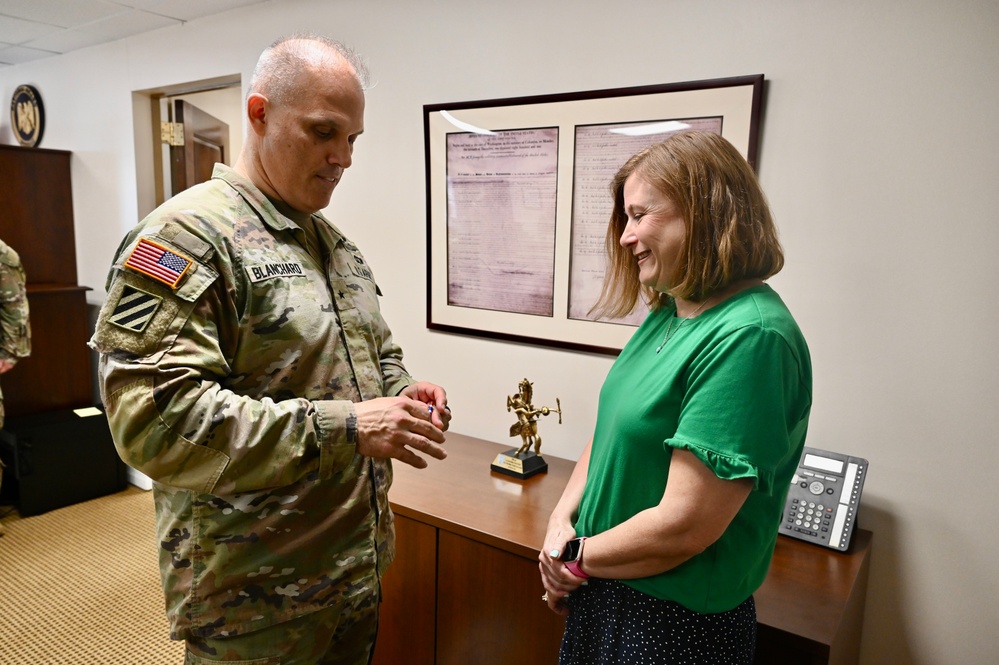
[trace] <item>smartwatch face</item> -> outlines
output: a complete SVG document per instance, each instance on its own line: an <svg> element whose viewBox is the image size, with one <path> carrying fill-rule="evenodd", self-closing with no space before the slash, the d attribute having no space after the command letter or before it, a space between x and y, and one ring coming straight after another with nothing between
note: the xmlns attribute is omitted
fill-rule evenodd
<svg viewBox="0 0 999 665"><path fill-rule="evenodd" d="M580 550L580 539L573 539L566 542L565 549L560 559L567 562L574 561L578 558Z"/></svg>

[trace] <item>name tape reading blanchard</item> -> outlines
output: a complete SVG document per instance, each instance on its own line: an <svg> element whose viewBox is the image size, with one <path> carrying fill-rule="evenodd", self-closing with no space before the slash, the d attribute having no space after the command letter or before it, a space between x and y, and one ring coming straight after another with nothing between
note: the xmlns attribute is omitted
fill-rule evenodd
<svg viewBox="0 0 999 665"><path fill-rule="evenodd" d="M301 264L296 262L285 262L281 263L272 263L249 266L245 267L252 282L256 283L265 280L276 277L287 277L302 276L304 272Z"/></svg>

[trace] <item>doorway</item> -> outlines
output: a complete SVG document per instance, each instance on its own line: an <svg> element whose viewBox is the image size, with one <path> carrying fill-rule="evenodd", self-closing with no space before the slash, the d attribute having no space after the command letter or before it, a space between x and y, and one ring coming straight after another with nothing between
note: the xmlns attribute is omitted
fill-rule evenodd
<svg viewBox="0 0 999 665"><path fill-rule="evenodd" d="M161 99L166 102L167 124L161 126L161 142L168 147L169 159L169 171L164 167L163 195L174 196L194 185L211 179L215 163L232 164L232 157L230 153L230 132L228 123L202 109L181 96Z"/></svg>
<svg viewBox="0 0 999 665"><path fill-rule="evenodd" d="M162 140L162 123L175 121L178 101L186 108L194 107L197 117L193 125L189 125L191 112L187 112L185 134L189 134L188 156L202 161L201 171L210 170L216 158L231 167L242 146L243 130L241 81L239 74L230 76L132 92L135 152L137 204L136 222L173 195L175 178L170 145ZM213 118L227 127L227 136L218 136L219 129L204 132L204 117Z"/></svg>

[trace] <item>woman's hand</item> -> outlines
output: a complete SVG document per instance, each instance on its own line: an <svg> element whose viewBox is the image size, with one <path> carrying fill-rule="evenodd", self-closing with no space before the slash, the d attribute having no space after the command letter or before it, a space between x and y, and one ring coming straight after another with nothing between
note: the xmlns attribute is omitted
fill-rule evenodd
<svg viewBox="0 0 999 665"><path fill-rule="evenodd" d="M551 610L565 617L569 612L568 608L563 601L566 595L580 586L584 580L571 574L560 559L566 543L575 537L575 531L571 524L568 520L557 520L553 518L549 525L546 535L543 548L539 555L539 567L543 585L545 589L544 599Z"/></svg>
<svg viewBox="0 0 999 665"><path fill-rule="evenodd" d="M543 598L551 610L563 616L568 615L569 611L563 600L567 594L581 585L585 581L573 575L565 566L560 559L567 542L577 536L573 526L586 481L592 439L586 446L576 464L565 489L549 520L548 527L542 550L539 555L539 567L545 592Z"/></svg>

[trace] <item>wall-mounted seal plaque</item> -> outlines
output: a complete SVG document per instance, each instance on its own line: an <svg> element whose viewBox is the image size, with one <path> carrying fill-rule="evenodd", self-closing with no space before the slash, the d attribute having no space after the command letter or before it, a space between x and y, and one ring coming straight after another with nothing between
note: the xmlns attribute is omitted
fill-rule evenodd
<svg viewBox="0 0 999 665"><path fill-rule="evenodd" d="M37 89L29 85L20 85L14 92L11 102L11 120L14 133L21 146L36 147L41 140L44 128L44 111L40 94Z"/></svg>

